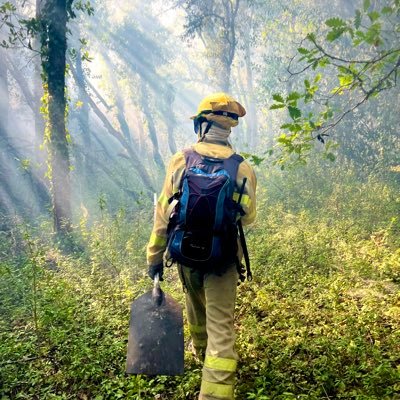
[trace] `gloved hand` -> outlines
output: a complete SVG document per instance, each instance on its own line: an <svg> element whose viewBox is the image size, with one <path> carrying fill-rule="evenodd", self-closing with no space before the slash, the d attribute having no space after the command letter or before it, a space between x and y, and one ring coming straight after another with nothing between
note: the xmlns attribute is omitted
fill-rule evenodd
<svg viewBox="0 0 400 400"><path fill-rule="evenodd" d="M149 266L148 271L148 275L153 281L155 276L158 272L160 280L161 281L163 281L163 269L164 271L163 263L159 263L159 264L151 266Z"/></svg>

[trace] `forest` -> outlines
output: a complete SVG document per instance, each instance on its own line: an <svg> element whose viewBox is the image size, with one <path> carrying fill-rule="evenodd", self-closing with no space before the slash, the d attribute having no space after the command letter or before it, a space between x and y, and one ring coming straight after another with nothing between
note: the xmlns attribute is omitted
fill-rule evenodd
<svg viewBox="0 0 400 400"><path fill-rule="evenodd" d="M228 92L248 110L230 136L234 149L251 164L257 177L257 218L245 231L254 279L238 285L235 314L236 350L239 356L234 397L239 400L351 399L364 400L400 400L400 93L397 82L400 71L400 0L121 0L0 0L0 399L78 399L82 400L133 399L195 400L199 395L202 367L188 349L189 329L185 322L185 373L181 376L152 376L124 374L131 302L153 287L147 274L146 249L153 227L153 197L160 194L169 161L176 152L197 142L191 117L203 97L214 92ZM166 269L162 288L184 307L185 295L175 267Z"/></svg>

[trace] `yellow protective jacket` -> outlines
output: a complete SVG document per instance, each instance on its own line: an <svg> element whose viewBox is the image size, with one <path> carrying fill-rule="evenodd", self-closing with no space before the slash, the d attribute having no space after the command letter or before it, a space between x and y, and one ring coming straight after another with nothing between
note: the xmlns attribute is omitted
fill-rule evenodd
<svg viewBox="0 0 400 400"><path fill-rule="evenodd" d="M147 248L147 262L149 266L160 264L163 260L163 255L165 251L167 243L167 227L169 219L169 205L168 201L173 195L179 191L180 184L185 167L185 158L183 152L179 151L173 156L168 167L162 191L157 203L153 228ZM239 165L237 177L237 187L241 187L244 176L247 178L244 193L242 197L241 204L246 214L241 218L243 225L251 224L254 220L256 215L256 199L255 195L256 187L256 177L252 168L246 160ZM200 142L191 146L197 153L214 158L218 158L222 159L229 158L234 152L232 148L228 145L205 142ZM239 195L236 191L233 198L237 200Z"/></svg>

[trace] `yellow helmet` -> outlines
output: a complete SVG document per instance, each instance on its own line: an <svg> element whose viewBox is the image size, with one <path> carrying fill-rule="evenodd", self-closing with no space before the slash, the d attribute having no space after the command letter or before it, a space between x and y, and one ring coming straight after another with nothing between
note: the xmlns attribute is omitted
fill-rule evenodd
<svg viewBox="0 0 400 400"><path fill-rule="evenodd" d="M228 128L238 125L238 118L243 117L246 113L245 108L233 98L227 94L222 92L218 92L205 97L200 103L197 110L197 114L191 117L193 119L205 118L206 120L216 122L225 127Z"/></svg>

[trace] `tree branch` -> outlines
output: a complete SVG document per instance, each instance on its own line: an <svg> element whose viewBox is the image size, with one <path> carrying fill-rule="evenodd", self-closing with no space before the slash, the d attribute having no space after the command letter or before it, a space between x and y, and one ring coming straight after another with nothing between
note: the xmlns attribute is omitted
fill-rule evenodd
<svg viewBox="0 0 400 400"><path fill-rule="evenodd" d="M400 67L400 56L398 61L392 69L383 77L379 81L375 86L368 91L361 101L357 102L354 106L347 110L334 122L324 127L325 128L321 127L318 131L320 135L324 134L329 130L336 126L342 121L345 116L352 112L357 108L367 101L373 94L378 93L389 88L381 88L382 84Z"/></svg>
<svg viewBox="0 0 400 400"><path fill-rule="evenodd" d="M325 56L333 60L339 61L348 64L371 64L376 63L391 55L395 53L399 53L400 52L400 48L394 49L391 50L376 58L373 58L369 60L349 60L336 56L330 54L320 45L315 41L313 40L312 42L319 51Z"/></svg>

